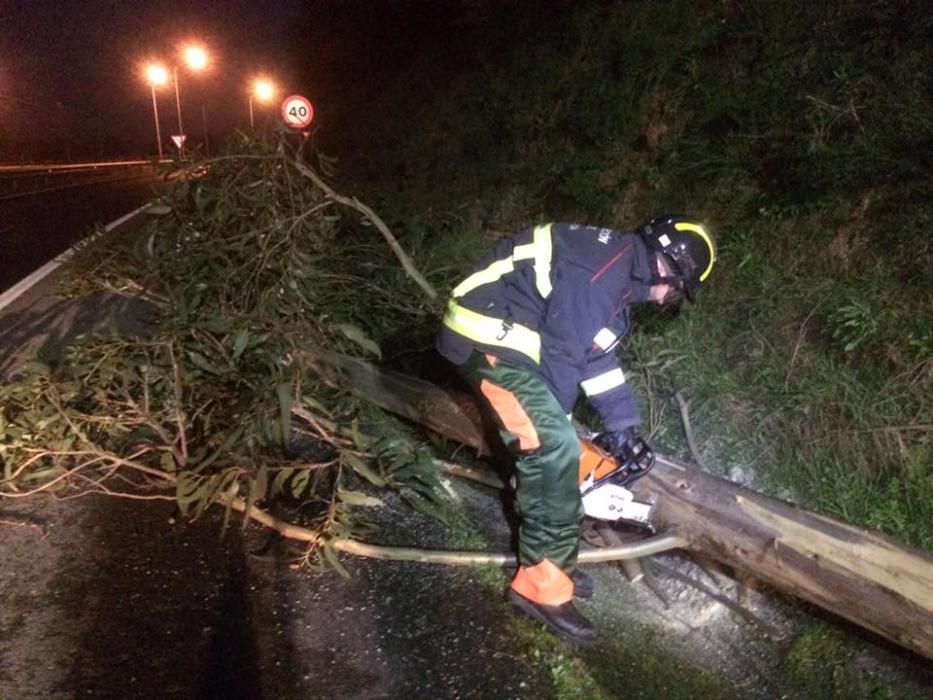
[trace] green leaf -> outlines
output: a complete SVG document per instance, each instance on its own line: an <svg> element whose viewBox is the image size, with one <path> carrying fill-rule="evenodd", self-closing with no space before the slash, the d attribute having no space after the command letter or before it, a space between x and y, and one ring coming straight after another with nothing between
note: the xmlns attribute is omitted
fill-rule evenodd
<svg viewBox="0 0 933 700"><path fill-rule="evenodd" d="M173 454L168 451L163 451L160 456L160 465L163 471L169 474L174 474L176 470L176 463Z"/></svg>
<svg viewBox="0 0 933 700"><path fill-rule="evenodd" d="M347 338L354 342L366 351L379 359L382 359L381 351L378 345L360 328L352 324L337 324L336 328L342 332Z"/></svg>
<svg viewBox="0 0 933 700"><path fill-rule="evenodd" d="M308 485L311 473L310 470L299 470L292 481L291 486L292 495L296 498L301 498Z"/></svg>
<svg viewBox="0 0 933 700"><path fill-rule="evenodd" d="M229 525L230 518L232 511L232 506L233 498L226 500L225 504L225 508L221 531L224 532L226 531Z"/></svg>
<svg viewBox="0 0 933 700"><path fill-rule="evenodd" d="M289 441L291 429L291 411L293 403L291 392L290 385L286 383L280 383L277 387L277 392L280 410L280 420L281 438L283 446L287 446Z"/></svg>
<svg viewBox="0 0 933 700"><path fill-rule="evenodd" d="M20 478L25 482L38 482L50 480L66 472L64 468L57 466L51 467L28 472Z"/></svg>
<svg viewBox="0 0 933 700"><path fill-rule="evenodd" d="M350 579L350 574L338 559L335 550L328 544L324 544L321 549L325 560L342 578Z"/></svg>
<svg viewBox="0 0 933 700"><path fill-rule="evenodd" d="M355 454L348 452L341 452L341 460L348 465L359 475L375 486L382 487L386 485L386 480Z"/></svg>
<svg viewBox="0 0 933 700"><path fill-rule="evenodd" d="M146 214L154 216L164 216L172 212L172 208L168 204L154 202L148 205L145 210Z"/></svg>
<svg viewBox="0 0 933 700"><path fill-rule="evenodd" d="M198 472L202 472L211 464L222 455L227 454L232 446L239 440L243 432L243 426L238 426L232 429L218 448L214 450L212 454L206 458L200 461L193 456L189 461L191 465L190 470Z"/></svg>
<svg viewBox="0 0 933 700"><path fill-rule="evenodd" d="M380 507L384 506L384 502L380 499L366 494L361 491L342 489L338 489L337 494L341 502L349 506L370 507Z"/></svg>
<svg viewBox="0 0 933 700"><path fill-rule="evenodd" d="M436 481L437 472L437 468L433 463L413 462L392 471L392 477L401 480L416 478L433 482Z"/></svg>
<svg viewBox="0 0 933 700"><path fill-rule="evenodd" d="M219 375L224 371L212 363L200 353L193 351L188 351L187 353L191 361L194 365L207 372L212 374Z"/></svg>
<svg viewBox="0 0 933 700"><path fill-rule="evenodd" d="M367 442L360 432L358 422L355 418L351 424L351 438L355 446L360 449L365 449L367 446Z"/></svg>
<svg viewBox="0 0 933 700"><path fill-rule="evenodd" d="M309 394L302 394L302 403L308 407L320 411L330 418L331 414L330 411L315 397Z"/></svg>
<svg viewBox="0 0 933 700"><path fill-rule="evenodd" d="M219 316L204 320L200 325L203 329L216 333L225 333L229 332L231 324L229 319Z"/></svg>
<svg viewBox="0 0 933 700"><path fill-rule="evenodd" d="M240 357L247 346L249 339L249 333L246 329L242 329L237 332L234 342L233 351L233 359L236 360Z"/></svg>
<svg viewBox="0 0 933 700"><path fill-rule="evenodd" d="M176 502L183 515L187 517L190 505L203 496L206 491L206 484L205 480L195 477L184 472L179 475L176 485Z"/></svg>
<svg viewBox="0 0 933 700"><path fill-rule="evenodd" d="M259 468L257 475L251 482L250 497L250 502L258 502L265 499L268 487L268 467L264 462Z"/></svg>
<svg viewBox="0 0 933 700"><path fill-rule="evenodd" d="M450 525L448 515L434 503L420 494L410 489L402 489L401 494L402 498L414 508L419 511L445 524Z"/></svg>
<svg viewBox="0 0 933 700"><path fill-rule="evenodd" d="M273 479L270 496L274 496L284 492L286 482L294 475L295 471L294 469L286 468L279 471Z"/></svg>

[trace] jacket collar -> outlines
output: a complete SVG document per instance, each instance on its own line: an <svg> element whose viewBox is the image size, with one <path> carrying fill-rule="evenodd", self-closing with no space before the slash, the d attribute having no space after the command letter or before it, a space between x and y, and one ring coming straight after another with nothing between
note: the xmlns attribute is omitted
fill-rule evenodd
<svg viewBox="0 0 933 700"><path fill-rule="evenodd" d="M647 301L652 275L651 265L653 258L652 254L639 236L632 233L633 261L631 271L633 295L631 303L639 303Z"/></svg>

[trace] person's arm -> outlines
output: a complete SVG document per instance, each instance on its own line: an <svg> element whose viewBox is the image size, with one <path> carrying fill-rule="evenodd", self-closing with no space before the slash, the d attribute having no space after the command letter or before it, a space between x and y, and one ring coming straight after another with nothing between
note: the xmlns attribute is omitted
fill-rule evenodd
<svg viewBox="0 0 933 700"><path fill-rule="evenodd" d="M581 384L590 401L599 413L603 421L604 431L595 437L595 443L614 457L624 471L616 474L614 482L623 486L644 475L653 467L655 460L654 450L637 432L641 419L639 407L617 361L614 350L610 350L594 356L588 364L585 373L586 377Z"/></svg>
<svg viewBox="0 0 933 700"><path fill-rule="evenodd" d="M541 371L565 412L571 413L580 392L579 384L586 364L585 357L588 341L583 339L588 333L585 327L586 311L585 302L580 293L580 280L573 279L566 271L553 285L543 322L538 330L541 337Z"/></svg>
<svg viewBox="0 0 933 700"><path fill-rule="evenodd" d="M610 350L594 356L585 366L580 386L588 399L600 416L605 431L618 432L641 425L640 407L628 383L616 357L615 350Z"/></svg>

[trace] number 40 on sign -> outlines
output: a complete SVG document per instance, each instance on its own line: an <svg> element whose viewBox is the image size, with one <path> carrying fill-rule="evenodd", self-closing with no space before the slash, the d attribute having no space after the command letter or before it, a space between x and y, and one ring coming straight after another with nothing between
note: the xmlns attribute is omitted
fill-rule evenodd
<svg viewBox="0 0 933 700"><path fill-rule="evenodd" d="M281 115L283 120L288 127L296 129L302 129L307 127L312 122L314 114L313 106L309 100L303 96L299 95L292 95L284 99L281 105Z"/></svg>

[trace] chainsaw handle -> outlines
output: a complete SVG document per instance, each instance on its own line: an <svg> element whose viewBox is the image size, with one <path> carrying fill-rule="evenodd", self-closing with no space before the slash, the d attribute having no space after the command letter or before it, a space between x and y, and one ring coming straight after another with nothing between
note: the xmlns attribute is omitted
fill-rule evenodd
<svg viewBox="0 0 933 700"><path fill-rule="evenodd" d="M633 472L637 470L640 476L647 472L654 466L656 459L655 453L648 443L641 436L635 435L624 444L622 449L625 454L625 459L619 459L623 464L627 463L631 463ZM617 454L617 458L622 457Z"/></svg>
<svg viewBox="0 0 933 700"><path fill-rule="evenodd" d="M632 462L639 464L646 470L653 466L654 460L654 452L645 440L630 427L619 431L606 431L594 437L593 441L599 448L612 455L623 465Z"/></svg>

